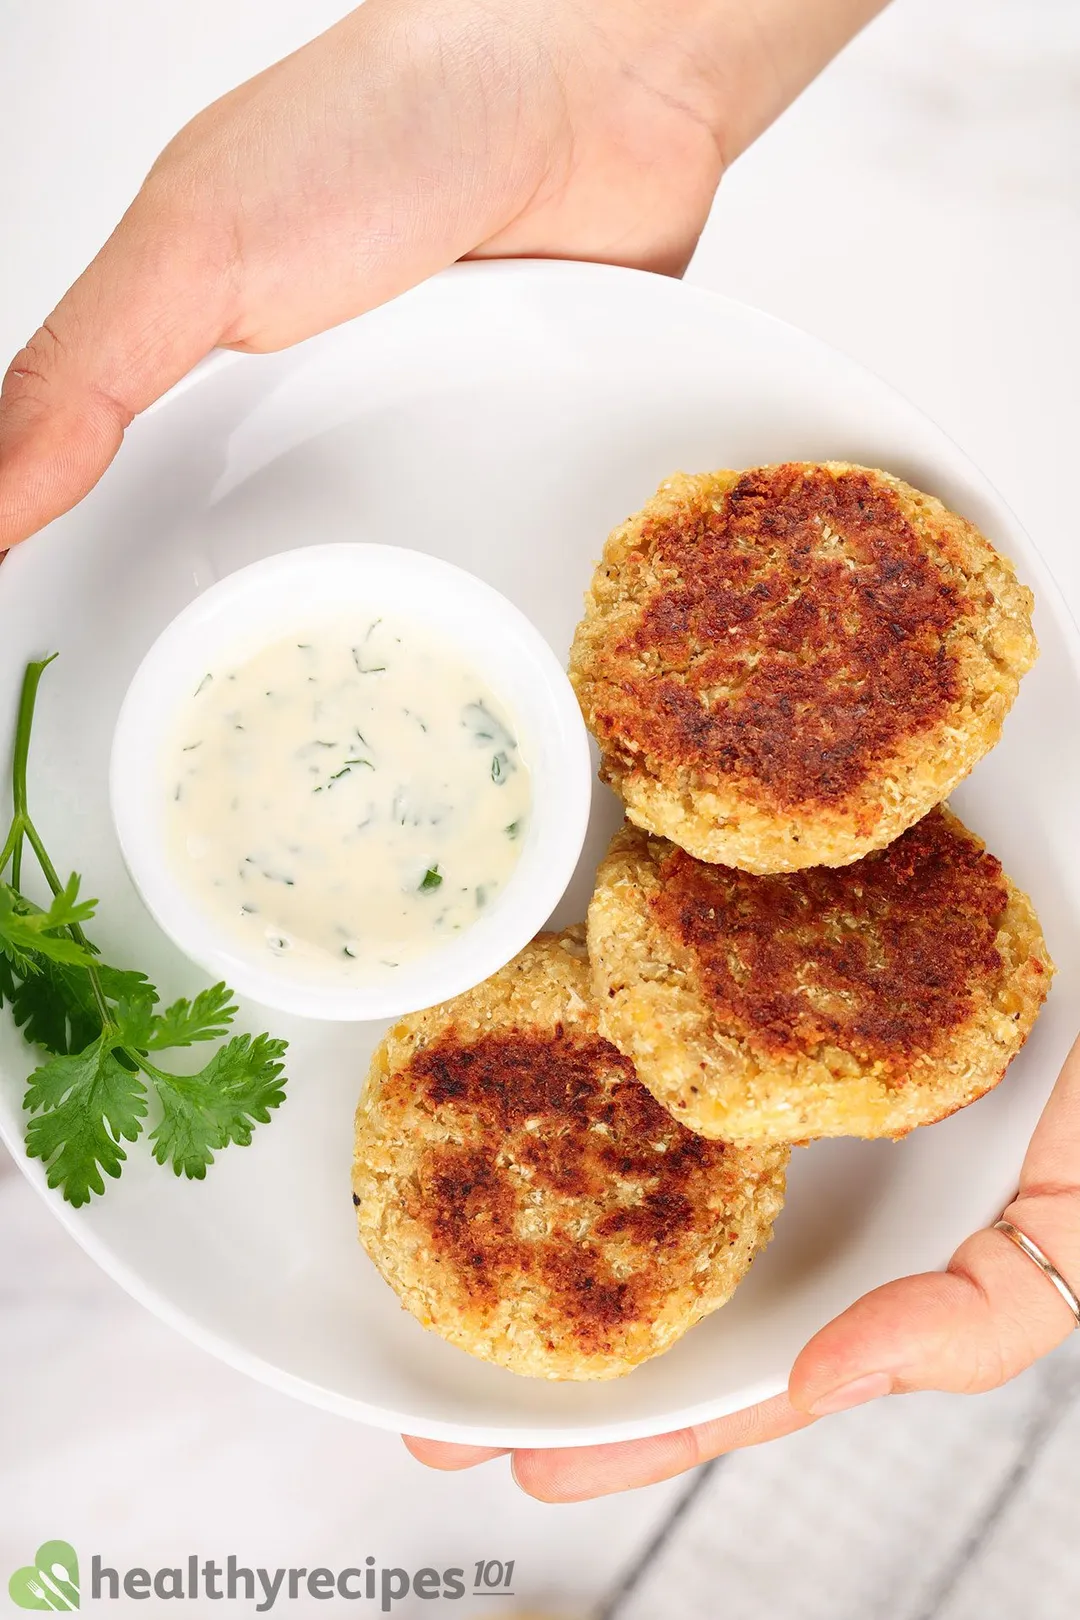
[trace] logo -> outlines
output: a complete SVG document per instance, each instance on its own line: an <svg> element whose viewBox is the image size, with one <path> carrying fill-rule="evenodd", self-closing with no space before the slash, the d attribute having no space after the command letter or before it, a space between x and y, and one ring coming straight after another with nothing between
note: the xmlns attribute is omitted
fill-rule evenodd
<svg viewBox="0 0 1080 1620"><path fill-rule="evenodd" d="M399 1613L396 1606L410 1596L455 1601L482 1595L513 1597L514 1560L477 1560L471 1581L465 1567L408 1569L381 1566L374 1555L365 1556L363 1564L337 1570L321 1567L254 1568L241 1565L236 1554L229 1554L224 1564L192 1554L178 1565L156 1569L108 1567L98 1552L90 1557L86 1587L91 1603L147 1599L152 1594L162 1599L245 1599L260 1616L274 1608L278 1600L329 1599L337 1595L377 1607L381 1616ZM77 1554L69 1543L51 1539L38 1548L34 1562L14 1572L7 1587L14 1603L24 1610L63 1613L80 1609L80 1572Z"/></svg>
<svg viewBox="0 0 1080 1620"><path fill-rule="evenodd" d="M59 1612L78 1610L80 1606L79 1567L75 1550L65 1541L53 1540L45 1543L37 1550L34 1563L18 1570L10 1577L9 1594L16 1605L27 1610Z"/></svg>

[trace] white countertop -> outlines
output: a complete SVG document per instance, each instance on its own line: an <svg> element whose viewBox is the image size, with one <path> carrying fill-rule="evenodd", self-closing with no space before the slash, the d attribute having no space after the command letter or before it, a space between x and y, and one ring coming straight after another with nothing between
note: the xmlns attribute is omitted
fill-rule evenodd
<svg viewBox="0 0 1080 1620"><path fill-rule="evenodd" d="M611 1614L629 1620L685 1615L734 1620L971 1620L1009 1613L1044 1620L1075 1613L1080 1593L1074 1526L1080 1358L1074 1345L1007 1390L976 1401L917 1397L854 1413L712 1472L676 1524L667 1523L688 1482L584 1507L548 1510L519 1496L498 1464L465 1477L424 1474L391 1439L289 1402L208 1359L136 1307L92 1266L11 1170L0 1174L0 1574L25 1561L45 1536L61 1536L132 1566L171 1563L180 1549L268 1564L433 1563L515 1557L521 1599L578 1615L611 1592L658 1530L665 1538ZM726 179L690 276L796 321L880 371L943 423L1000 486L1048 559L1076 612L1080 607L1076 465L1080 418L1080 6L1071 0L899 0ZM0 6L0 355L15 351L98 246L165 138L202 103L330 22L343 8L329 0L37 0ZM183 1615L254 1612L242 1603L184 1604ZM467 1604L412 1604L398 1614L464 1613ZM355 1612L356 1605L331 1601L321 1613Z"/></svg>

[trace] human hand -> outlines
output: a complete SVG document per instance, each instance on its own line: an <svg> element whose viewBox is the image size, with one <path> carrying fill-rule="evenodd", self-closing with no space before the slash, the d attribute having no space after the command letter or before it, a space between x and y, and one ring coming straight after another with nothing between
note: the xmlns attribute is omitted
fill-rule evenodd
<svg viewBox="0 0 1080 1620"><path fill-rule="evenodd" d="M278 349L367 310L464 255L574 257L680 273L692 252L722 172L885 0L550 0L370 0L328 32L201 112L166 148L110 240L9 368L0 399L0 553L69 508L92 487L119 448L126 425L216 345L257 352Z"/></svg>
<svg viewBox="0 0 1080 1620"><path fill-rule="evenodd" d="M1054 1287L1008 1237L990 1228L965 1240L944 1271L894 1281L868 1294L823 1328L796 1358L787 1394L713 1422L646 1440L561 1450L526 1450L513 1455L515 1479L528 1494L552 1502L576 1501L661 1481L725 1452L780 1437L823 1417L885 1395L932 1389L960 1393L983 1392L1006 1382L1055 1348L1078 1323ZM1080 1040L1068 1058L1033 1137L1022 1168L1019 1193L1004 1216L1038 1245L1074 1289L1080 1292ZM455 1446L409 1438L405 1443L419 1460L439 1469L461 1469L506 1453L497 1450Z"/></svg>

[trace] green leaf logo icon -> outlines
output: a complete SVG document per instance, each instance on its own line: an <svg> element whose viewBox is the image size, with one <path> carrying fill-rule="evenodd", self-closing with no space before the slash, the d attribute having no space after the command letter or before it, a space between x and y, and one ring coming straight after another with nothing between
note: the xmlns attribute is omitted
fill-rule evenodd
<svg viewBox="0 0 1080 1620"><path fill-rule="evenodd" d="M72 1546L64 1541L54 1540L45 1543L37 1550L34 1563L17 1570L9 1580L9 1593L14 1603L22 1609L62 1613L80 1609L79 1567L77 1556Z"/></svg>

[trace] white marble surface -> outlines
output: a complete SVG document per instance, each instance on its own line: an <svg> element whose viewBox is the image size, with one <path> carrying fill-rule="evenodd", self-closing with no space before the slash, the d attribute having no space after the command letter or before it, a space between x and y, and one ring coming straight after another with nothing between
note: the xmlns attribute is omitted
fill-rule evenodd
<svg viewBox="0 0 1080 1620"><path fill-rule="evenodd" d="M193 1550L222 1562L231 1551L250 1566L360 1567L369 1553L389 1567L470 1566L478 1559L517 1560L516 1592L523 1601L572 1618L612 1583L673 1496L670 1488L563 1510L543 1507L517 1492L502 1461L463 1477L422 1471L395 1437L363 1428L280 1396L207 1357L128 1300L56 1226L22 1179L11 1173L0 1179L0 1322L0 1613L6 1613L6 1574L28 1560L44 1537L59 1536L121 1568L170 1566ZM252 1611L250 1604L183 1604L184 1616ZM421 1612L461 1613L465 1604L422 1603ZM357 1605L333 1600L315 1612L353 1614ZM488 1601L494 1620L510 1607Z"/></svg>
<svg viewBox="0 0 1080 1620"><path fill-rule="evenodd" d="M1080 1340L1046 1362L1038 1372L989 1395L966 1401L942 1395L898 1398L852 1412L769 1447L728 1459L714 1470L674 1535L618 1610L618 1620L667 1620L677 1592L679 1620L894 1620L1055 1620L1074 1610L1080 1595L1080 1567L1073 1532L1077 1486L1075 1439L1080 1430Z"/></svg>
<svg viewBox="0 0 1080 1620"><path fill-rule="evenodd" d="M933 1396L895 1401L849 1415L713 1471L623 1596L609 1601L678 1502L682 1486L573 1509L543 1509L515 1492L501 1463L464 1478L424 1475L392 1440L288 1402L211 1361L134 1306L75 1248L15 1174L0 1175L0 1573L23 1561L47 1534L107 1550L120 1562L156 1565L189 1548L274 1563L421 1562L515 1556L520 1603L628 1620L722 1615L725 1620L997 1620L1064 1620L1080 1599L1074 1520L1080 1476L1080 1340L1004 1391L972 1402ZM815 330L879 370L938 418L998 482L1049 559L1075 610L1080 609L1074 467L1080 431L1080 6L1073 0L899 0L728 177L690 275ZM208 98L308 35L343 9L333 0L94 0L0 0L0 352L13 351L92 252L168 133ZM185 1604L185 1615L252 1612L247 1604ZM399 1605L407 1620L467 1605Z"/></svg>

